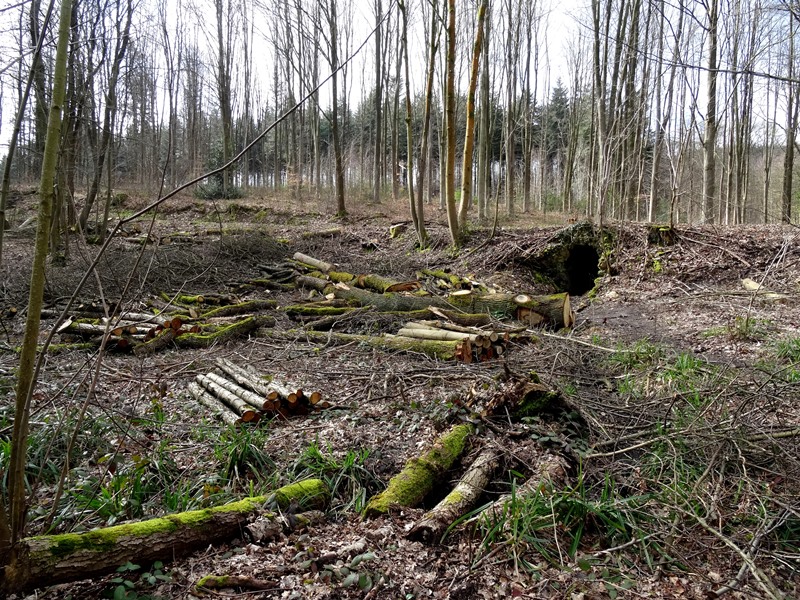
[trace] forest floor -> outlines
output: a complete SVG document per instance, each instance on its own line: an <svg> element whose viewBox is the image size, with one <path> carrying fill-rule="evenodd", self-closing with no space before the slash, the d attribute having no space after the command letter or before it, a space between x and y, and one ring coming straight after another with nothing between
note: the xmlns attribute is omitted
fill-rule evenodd
<svg viewBox="0 0 800 600"><path fill-rule="evenodd" d="M241 300L275 298L275 329L295 332L289 341L256 334L202 350L168 348L149 356L72 350L47 355L34 398L30 458L32 486L29 533L77 531L255 496L305 477L321 477L334 491L324 522L261 545L240 538L161 565L130 563L114 575L37 590L30 598L195 598L197 579L209 574L246 576L273 582L266 592L234 588L215 591L214 596L256 598L571 598L800 598L800 229L780 226L679 227L672 245L649 244L646 225L611 223L610 275L587 263L587 273L600 276L591 292L571 298L577 321L571 331L531 330L533 343L511 343L502 359L468 364L436 360L419 353L389 352L358 343L339 345L307 340L280 307L308 299L306 289L253 290L236 294ZM158 295L230 293L231 285L260 276L260 265L279 264L299 252L336 264L338 270L414 281L421 269L445 269L496 290L536 294L557 292L528 260L567 224L558 216L524 216L497 229L475 228L461 253L451 252L443 212L427 205L432 247L418 251L411 230L391 239L388 226L405 218L405 205L360 205L344 220L325 216L331 207L256 196L213 204L186 197L169 202L153 220L139 220L114 241L78 300L85 303L120 299L126 311L147 312ZM476 393L491 392L509 375L534 372L561 400L544 413L513 422L506 418L479 425L464 456L422 506L371 519L361 518L363 503L454 424L475 418L464 407ZM186 384L210 370L224 357L269 377L319 391L334 407L305 417L265 419L255 426L225 427L191 398ZM514 500L503 513L466 519L432 544L408 540L407 532L452 486L478 451L494 447L503 462L479 504L517 488L544 456L557 456L567 467L566 482ZM6 231L0 287L0 460L6 462L16 354L24 323L33 228ZM72 240L66 266L49 266L46 303L61 306L99 248ZM393 331L399 321L365 313L341 318L335 331L378 334ZM10 214L16 226L36 211L32 196L19 196ZM63 494L54 507L58 480L74 427L78 427ZM129 199L115 209L123 217L142 205ZM762 284L758 292L743 287L745 278ZM87 400L87 417L79 422L77 412ZM327 568L315 560L334 556ZM55 321L43 320L45 334Z"/></svg>

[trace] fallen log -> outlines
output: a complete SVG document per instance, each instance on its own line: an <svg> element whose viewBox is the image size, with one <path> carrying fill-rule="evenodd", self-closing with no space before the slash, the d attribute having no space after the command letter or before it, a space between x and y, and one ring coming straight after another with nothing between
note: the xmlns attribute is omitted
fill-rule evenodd
<svg viewBox="0 0 800 600"><path fill-rule="evenodd" d="M408 327L412 324L407 324L407 326L400 329L397 333L398 336L428 340L451 341L458 341L468 339L473 343L481 342L482 337L481 335L431 328Z"/></svg>
<svg viewBox="0 0 800 600"><path fill-rule="evenodd" d="M216 343L224 342L239 337L243 336L261 327L268 327L275 324L275 320L273 317L264 315L254 315L233 323L218 327L211 331L206 330L200 333L184 333L176 338L176 346L183 348L207 348Z"/></svg>
<svg viewBox="0 0 800 600"><path fill-rule="evenodd" d="M174 342L176 335L176 330L170 327L161 330L156 336L150 339L136 345L133 351L135 356L142 357L147 356L165 348Z"/></svg>
<svg viewBox="0 0 800 600"><path fill-rule="evenodd" d="M505 382L484 404L480 412L481 416L486 417L497 415L509 415L516 419L537 415L560 400L560 396L558 392L551 389L537 381L522 377L512 377L509 381Z"/></svg>
<svg viewBox="0 0 800 600"><path fill-rule="evenodd" d="M392 478L384 491L370 499L364 510L364 517L373 517L385 514L393 507L412 507L418 505L451 467L464 450L469 435L473 433L474 427L470 424L461 424L452 428L438 439L432 448L423 455L409 460L402 471Z"/></svg>
<svg viewBox="0 0 800 600"><path fill-rule="evenodd" d="M400 351L420 353L439 360L453 360L456 356L457 342L425 340L419 340L395 336L374 336L328 332L322 332L299 330L280 331L272 329L260 329L257 335L269 338L295 341L304 338L311 342L322 344L334 344L363 343L387 351Z"/></svg>
<svg viewBox="0 0 800 600"><path fill-rule="evenodd" d="M293 255L293 260L304 265L310 266L312 268L326 273L332 270L335 265L298 252Z"/></svg>
<svg viewBox="0 0 800 600"><path fill-rule="evenodd" d="M200 319L206 319L218 317L236 316L248 313L254 313L263 310L273 309L277 307L277 301L273 299L264 299L260 300L253 300L222 306L205 312L200 315Z"/></svg>
<svg viewBox="0 0 800 600"><path fill-rule="evenodd" d="M492 321L491 315L485 313L477 314L471 314L451 309L447 309L440 307L430 306L427 310L432 314L440 318L446 319L456 324L469 327L484 326L490 324Z"/></svg>
<svg viewBox="0 0 800 600"><path fill-rule="evenodd" d="M447 299L450 304L468 313L483 313L502 318L512 318L531 326L571 327L574 322L574 315L571 309L569 296L566 292L545 296L531 296L524 294L490 293L485 294L467 290L461 290L450 294Z"/></svg>
<svg viewBox="0 0 800 600"><path fill-rule="evenodd" d="M18 542L8 563L0 573L0 592L10 594L61 583L94 577L111 572L128 561L147 562L170 560L239 536L244 525L264 510L265 503L274 502L283 510L294 502L305 508L322 508L327 504L330 493L325 483L318 479L309 479L279 488L273 495L250 498L218 507L180 513L145 521L124 524L77 534L73 533L25 538Z"/></svg>
<svg viewBox="0 0 800 600"><path fill-rule="evenodd" d="M211 394L205 391L200 385L195 382L188 382L187 389L198 402L210 410L214 416L218 418L228 425L232 425L239 422L239 416L231 409L220 400Z"/></svg>
<svg viewBox="0 0 800 600"><path fill-rule="evenodd" d="M529 477L511 493L502 495L482 512L477 518L489 516L496 518L501 518L508 513L508 507L513 502L517 502L532 495L545 493L550 489L562 489L566 484L568 468L566 461L563 457L548 453L540 458Z"/></svg>
<svg viewBox="0 0 800 600"><path fill-rule="evenodd" d="M419 310L427 310L429 306L448 307L447 302L442 298L435 296L412 296L392 292L380 294L342 284L337 284L332 291L333 295L337 298L355 301L362 306L375 306L379 312L405 312ZM329 293L326 288L325 293Z"/></svg>
<svg viewBox="0 0 800 600"><path fill-rule="evenodd" d="M325 294L327 293L328 288L333 289L333 284L328 280L308 275L298 275L295 280L297 287L315 290Z"/></svg>
<svg viewBox="0 0 800 600"><path fill-rule="evenodd" d="M235 588L239 590L247 590L251 592L261 591L280 590L280 583L276 580L265 580L246 576L224 575L208 575L203 577L195 584L194 593L202 598L210 593L216 594L215 590L224 590L230 588Z"/></svg>
<svg viewBox="0 0 800 600"><path fill-rule="evenodd" d="M499 466L499 454L493 449L484 449L479 455L452 491L409 530L407 537L413 540L434 543L439 541L446 530L454 521L468 512L475 505L489 483L493 474Z"/></svg>

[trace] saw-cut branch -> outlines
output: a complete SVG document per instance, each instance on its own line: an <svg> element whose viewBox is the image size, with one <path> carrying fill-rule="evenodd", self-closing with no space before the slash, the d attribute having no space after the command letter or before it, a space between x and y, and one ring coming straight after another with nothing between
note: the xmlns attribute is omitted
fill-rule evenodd
<svg viewBox="0 0 800 600"><path fill-rule="evenodd" d="M242 337L260 327L266 327L274 325L275 321L274 317L263 315L256 315L225 325L221 326L212 331L205 331L201 333L184 333L176 338L176 343L179 347L186 348L207 348L217 343L225 342L238 337Z"/></svg>
<svg viewBox="0 0 800 600"><path fill-rule="evenodd" d="M482 515L489 515L495 518L501 518L508 513L509 505L513 502L517 502L532 495L545 493L553 489L561 489L566 485L568 465L563 457L548 453L541 456L533 467L533 471L527 479L511 493L501 496L483 511Z"/></svg>
<svg viewBox="0 0 800 600"><path fill-rule="evenodd" d="M222 306L205 312L200 315L200 319L207 319L211 318L233 316L258 312L264 310L275 309L277 306L277 301L273 299L263 299L261 300L253 300Z"/></svg>
<svg viewBox="0 0 800 600"><path fill-rule="evenodd" d="M305 266L309 266L313 269L326 273L333 270L335 265L298 252L293 255L293 260Z"/></svg>
<svg viewBox="0 0 800 600"><path fill-rule="evenodd" d="M239 416L219 399L204 390L200 385L195 382L188 382L187 389L198 402L210 410L213 416L218 418L228 425L233 425L239 423Z"/></svg>
<svg viewBox="0 0 800 600"><path fill-rule="evenodd" d="M224 358L219 358L215 361L218 368L219 368L234 381L240 385L266 398L271 391L269 385L265 382L261 380L258 374L246 368L244 368Z"/></svg>
<svg viewBox="0 0 800 600"><path fill-rule="evenodd" d="M263 407L264 398L215 373L209 373L205 376L210 380L229 392L235 395L243 400L253 408L259 410Z"/></svg>
<svg viewBox="0 0 800 600"><path fill-rule="evenodd" d="M479 455L452 491L420 520L412 528L407 535L409 539L431 543L438 542L446 530L454 521L468 512L476 503L488 485L493 474L499 466L499 454L493 449L484 449Z"/></svg>
<svg viewBox="0 0 800 600"><path fill-rule="evenodd" d="M470 424L461 424L454 427L436 441L433 447L420 457L411 459L400 473L391 479L386 490L370 499L364 511L365 517L374 517L386 513L393 507L412 507L418 505L440 480L462 453L466 445L467 439L475 428Z"/></svg>
<svg viewBox="0 0 800 600"><path fill-rule="evenodd" d="M198 374L195 379L203 388L221 400L240 417L243 422L259 421L260 416L256 409L250 405L241 398L224 387L215 382L207 375Z"/></svg>

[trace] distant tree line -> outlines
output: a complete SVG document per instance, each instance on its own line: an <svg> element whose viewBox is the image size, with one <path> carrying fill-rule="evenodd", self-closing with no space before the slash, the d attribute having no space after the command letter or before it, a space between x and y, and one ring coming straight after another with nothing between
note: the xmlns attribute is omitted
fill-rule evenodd
<svg viewBox="0 0 800 600"><path fill-rule="evenodd" d="M375 202L388 195L403 203L410 185L414 202L447 203L448 145L453 144L456 188L468 170L468 207L476 219L488 219L496 202L503 213L555 211L604 219L725 223L791 222L796 216L795 158L800 86L796 40L800 23L800 2L763 0L590 0L567 31L554 29L542 0L370 0L369 9L354 0L73 0L67 87L56 190L54 232L75 220L86 230L107 219L114 188L156 194L226 163L257 135L309 93L311 98L258 142L240 163L197 186L196 194L209 198L235 197L255 189L283 190L298 200L328 201L332 211L344 213L351 204ZM32 0L4 10L14 25L4 44L19 59L0 70L4 97L22 101L25 81L32 82L9 172L14 183L38 180L44 149L56 32L44 24L48 3ZM468 81L475 64L474 115L467 119ZM448 92L449 41L452 36L454 87ZM480 42L475 46L480 7L485 11ZM472 132L468 160L463 160L467 127ZM331 81L314 93L319 83L333 71ZM448 119L449 93L453 93L453 113ZM43 36L41 55L31 52Z"/></svg>

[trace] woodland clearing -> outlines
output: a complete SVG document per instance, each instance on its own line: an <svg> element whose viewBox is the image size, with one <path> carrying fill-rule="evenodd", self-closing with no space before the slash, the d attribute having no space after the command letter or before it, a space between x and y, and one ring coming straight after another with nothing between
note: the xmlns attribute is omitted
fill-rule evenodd
<svg viewBox="0 0 800 600"><path fill-rule="evenodd" d="M432 246L416 250L412 230L390 237L390 226L403 220L404 206L363 204L344 219L326 218L327 206L261 197L213 203L182 196L114 241L80 300L82 307L115 305L140 315L177 307L192 319L221 306L255 300L270 324L198 349L175 342L145 354L109 350L100 361L96 348L67 335L47 358L34 398L30 453L29 535L82 531L260 496L301 479L320 478L332 492L321 521L258 541L241 535L168 562L121 561L118 572L35 591L34 598L193 598L205 593L245 593L248 598L740 598L800 598L800 231L789 226L679 227L665 240L645 224L610 224L595 250L547 254L566 225L556 216L523 217L489 238L489 228L475 228L461 253L452 254L443 215L430 206ZM535 296L569 291L576 321L571 329L534 328L492 313L491 330L509 333L500 355L467 362L378 347L362 339L334 339L334 334L384 335L410 320L401 315L340 305L322 328L285 308L323 300L323 295L290 283L265 282L298 252L330 263L340 272L417 282L433 296L453 293L455 275L459 286ZM190 383L215 371L222 359L251 370L265 383L282 382L318 392L329 407L303 415L264 414L259 422L227 425L190 393ZM16 354L22 328L33 230L22 228L6 232L0 296L0 459L7 460ZM474 428L463 449L418 506L391 506L387 514L363 519L367 501L387 487L388 481L460 423ZM412 540L414 527L446 495L482 451L492 451L496 464L473 509L507 498L498 508L469 513L433 539ZM42 324L46 331L98 248L74 241L64 266L49 266L46 301L54 312ZM525 415L480 411L514 378L537 382L551 394L543 409ZM17 225L36 209L30 196L18 196L11 217ZM542 260L553 255L571 264L566 281ZM206 575L237 576L205 592L196 585ZM537 469L549 460L559 468L547 478ZM62 493L57 486L66 460L70 459ZM138 201L129 198L117 210L132 211ZM292 522L295 508L277 511ZM79 423L76 416L85 402L86 418Z"/></svg>

